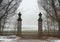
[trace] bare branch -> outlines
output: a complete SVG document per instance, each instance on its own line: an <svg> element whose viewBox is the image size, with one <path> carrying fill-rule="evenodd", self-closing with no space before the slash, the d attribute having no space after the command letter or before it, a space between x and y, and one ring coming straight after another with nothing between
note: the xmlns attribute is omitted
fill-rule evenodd
<svg viewBox="0 0 60 42"><path fill-rule="evenodd" d="M12 7L7 10L10 11L13 7L14 9L14 6L18 3L16 2Z"/></svg>
<svg viewBox="0 0 60 42"><path fill-rule="evenodd" d="M9 7L13 0L9 2L8 7L7 6L5 13L0 17L0 21L4 16L8 15L6 14Z"/></svg>
<svg viewBox="0 0 60 42"><path fill-rule="evenodd" d="M53 0L51 0L52 2L52 7L54 11L56 18L58 19L60 18L56 15L58 15L56 9L55 10L55 5L53 4L55 4Z"/></svg>
<svg viewBox="0 0 60 42"><path fill-rule="evenodd" d="M47 9L44 8L46 7L43 7L44 9L47 13L48 14L54 19L57 21L57 19L50 14L52 13L49 13Z"/></svg>
<svg viewBox="0 0 60 42"><path fill-rule="evenodd" d="M2 8L0 10L1 11L9 4L7 4Z"/></svg>

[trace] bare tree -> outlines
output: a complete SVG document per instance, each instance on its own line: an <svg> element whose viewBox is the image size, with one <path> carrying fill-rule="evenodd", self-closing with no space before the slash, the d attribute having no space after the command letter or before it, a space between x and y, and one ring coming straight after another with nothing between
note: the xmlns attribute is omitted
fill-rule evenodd
<svg viewBox="0 0 60 42"><path fill-rule="evenodd" d="M42 6L49 16L55 20L58 24L59 30L58 31L60 35L60 0L39 0L41 1L37 3L40 3L38 4Z"/></svg>
<svg viewBox="0 0 60 42"><path fill-rule="evenodd" d="M2 32L5 25L6 21L8 17L14 15L14 14L19 6L21 1L22 0L5 0L1 1L0 5L1 3L0 8L0 32L2 27ZM2 24L2 25L1 26L1 24Z"/></svg>

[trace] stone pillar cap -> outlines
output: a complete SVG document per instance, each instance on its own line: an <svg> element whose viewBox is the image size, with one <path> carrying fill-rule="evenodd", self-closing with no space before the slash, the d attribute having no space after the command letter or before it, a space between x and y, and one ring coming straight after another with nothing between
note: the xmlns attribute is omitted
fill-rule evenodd
<svg viewBox="0 0 60 42"><path fill-rule="evenodd" d="M42 17L41 19L42 15L40 11L39 16L39 17L38 21L42 21Z"/></svg>
<svg viewBox="0 0 60 42"><path fill-rule="evenodd" d="M22 21L21 17L21 13L19 11L18 16L19 16L17 20L20 21Z"/></svg>

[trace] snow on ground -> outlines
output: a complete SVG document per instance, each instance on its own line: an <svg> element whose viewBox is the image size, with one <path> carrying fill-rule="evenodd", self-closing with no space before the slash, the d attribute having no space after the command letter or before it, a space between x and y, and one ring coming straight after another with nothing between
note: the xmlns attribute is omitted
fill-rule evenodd
<svg viewBox="0 0 60 42"><path fill-rule="evenodd" d="M13 35L9 36L0 36L0 42L17 42L20 38L20 37Z"/></svg>
<svg viewBox="0 0 60 42"><path fill-rule="evenodd" d="M49 38L44 40L40 39L20 39L22 38L14 35L10 35L12 36L0 36L0 42L60 42L60 39L49 37Z"/></svg>

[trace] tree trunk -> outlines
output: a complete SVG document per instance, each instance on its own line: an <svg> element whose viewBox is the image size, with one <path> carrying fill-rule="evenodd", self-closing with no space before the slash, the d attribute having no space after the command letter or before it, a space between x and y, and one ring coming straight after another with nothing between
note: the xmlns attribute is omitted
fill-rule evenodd
<svg viewBox="0 0 60 42"><path fill-rule="evenodd" d="M60 22L58 22L58 29L59 27L58 33L60 36Z"/></svg>
<svg viewBox="0 0 60 42"><path fill-rule="evenodd" d="M1 4L3 0L0 0L0 4Z"/></svg>
<svg viewBox="0 0 60 42"><path fill-rule="evenodd" d="M1 19L0 21L0 36L1 34Z"/></svg>

